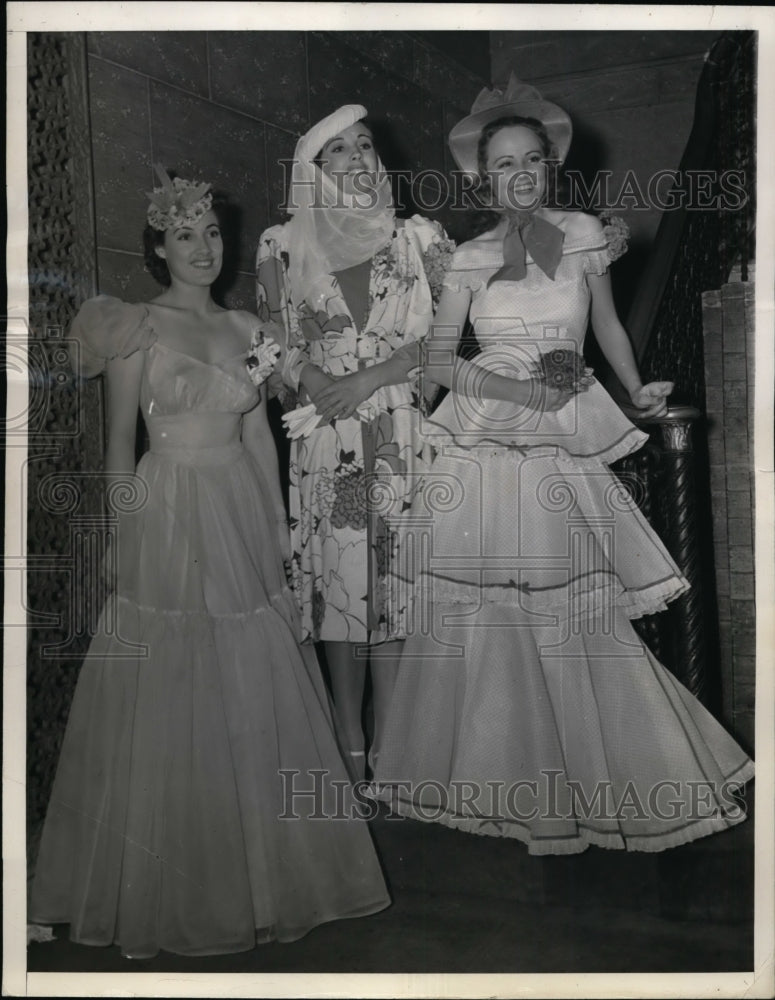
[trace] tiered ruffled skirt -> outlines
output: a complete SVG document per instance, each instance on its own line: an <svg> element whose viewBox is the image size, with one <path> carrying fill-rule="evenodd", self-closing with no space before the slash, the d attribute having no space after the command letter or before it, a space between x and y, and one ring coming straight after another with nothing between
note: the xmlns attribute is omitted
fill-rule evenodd
<svg viewBox="0 0 775 1000"><path fill-rule="evenodd" d="M421 502L414 505L416 563L403 571L415 579L413 632L406 642L389 721L379 749L375 793L402 814L476 833L517 838L534 854L580 852L590 845L655 852L724 829L745 818L737 791L754 773L750 759L704 707L646 650L629 620L661 609L688 586L665 549L612 473L601 462L572 460L562 449L460 448L452 445L436 460Z"/></svg>

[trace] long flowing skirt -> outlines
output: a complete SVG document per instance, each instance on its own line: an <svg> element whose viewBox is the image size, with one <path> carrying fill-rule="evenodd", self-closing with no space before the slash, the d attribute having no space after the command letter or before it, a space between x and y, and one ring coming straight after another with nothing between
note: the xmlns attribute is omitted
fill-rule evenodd
<svg viewBox="0 0 775 1000"><path fill-rule="evenodd" d="M658 610L688 586L667 552L606 467L581 465L563 456L495 449L449 449L435 463L416 515L414 625L405 645L388 723L380 748L374 792L402 814L476 833L517 838L534 854L580 852L590 845L655 852L726 828L746 817L736 792L754 774L751 760L710 714L651 654L632 627L631 618Z"/></svg>
<svg viewBox="0 0 775 1000"><path fill-rule="evenodd" d="M41 843L28 914L32 922L69 923L73 941L98 945L119 944L125 955L148 958L162 949L183 954L213 954L245 950L264 940L292 941L322 922L376 912L390 903L366 824L357 815L333 733L327 697L312 649L298 646L298 617L292 594L286 586L265 481L255 463L238 446L144 457L137 472L148 491L121 520L118 543L118 587L104 610L77 685Z"/></svg>

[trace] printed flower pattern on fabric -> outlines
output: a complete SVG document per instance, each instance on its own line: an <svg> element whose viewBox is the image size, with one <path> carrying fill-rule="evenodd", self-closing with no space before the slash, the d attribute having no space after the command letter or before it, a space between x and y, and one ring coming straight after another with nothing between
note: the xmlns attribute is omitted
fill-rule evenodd
<svg viewBox="0 0 775 1000"><path fill-rule="evenodd" d="M431 448L420 439L417 389L407 383L379 388L369 399L378 417L369 423L358 419L337 420L291 442L290 489L293 588L301 611L304 640L375 642L404 635L407 603L390 578L401 538L395 521L407 510L432 457ZM372 258L367 319L362 325L354 323L335 276L317 283L310 302L294 303L291 296L283 227L274 227L261 236L257 264L258 315L282 324L284 328L284 377L287 385L297 386L301 369L310 362L334 378L380 363L403 349L409 358L427 333L432 318L433 300L423 257L431 241L448 242L439 224L415 217L396 229L389 244ZM387 505L371 502L373 483L391 500Z"/></svg>
<svg viewBox="0 0 775 1000"><path fill-rule="evenodd" d="M324 310L311 311L305 302L299 314L301 330L306 341L321 340L328 336L341 334L346 329L350 322L349 317L342 314L331 316Z"/></svg>
<svg viewBox="0 0 775 1000"><path fill-rule="evenodd" d="M331 523L334 528L350 527L357 531L365 530L367 523L367 512L365 476L362 470L356 469L350 472L337 474L335 481L336 496L335 505L331 515Z"/></svg>
<svg viewBox="0 0 775 1000"><path fill-rule="evenodd" d="M390 291L399 295L410 290L417 279L417 275L413 268L409 267L409 262L405 257L401 260L392 242L375 255L372 261L372 266L379 277L378 288L374 293L373 298L381 299Z"/></svg>
<svg viewBox="0 0 775 1000"><path fill-rule="evenodd" d="M322 517L330 516L337 501L337 491L336 482L334 476L324 471L319 473L312 494L315 499L317 507Z"/></svg>

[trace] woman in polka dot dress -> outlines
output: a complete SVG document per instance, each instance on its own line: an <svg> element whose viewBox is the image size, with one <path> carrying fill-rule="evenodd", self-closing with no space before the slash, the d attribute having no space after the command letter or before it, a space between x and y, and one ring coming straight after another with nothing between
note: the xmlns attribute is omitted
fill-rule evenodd
<svg viewBox="0 0 775 1000"><path fill-rule="evenodd" d="M415 502L414 631L406 641L375 777L374 792L402 814L480 834L516 838L535 854L581 852L590 845L656 852L726 828L746 817L734 793L753 775L753 764L713 717L651 654L632 627L631 619L658 611L689 587L668 553L607 466L642 446L647 436L629 421L585 366L581 353L589 319L606 358L644 417L664 414L671 382L641 383L627 336L615 313L607 267L623 251L624 228L579 212L558 211L547 204L548 161L565 159L572 128L565 112L513 78L506 94L484 92L449 140L460 168L478 172L495 205L491 228L457 249L426 348L426 375L452 389L426 426L426 436L439 449L425 488ZM483 351L473 362L459 359L454 351L467 316Z"/></svg>

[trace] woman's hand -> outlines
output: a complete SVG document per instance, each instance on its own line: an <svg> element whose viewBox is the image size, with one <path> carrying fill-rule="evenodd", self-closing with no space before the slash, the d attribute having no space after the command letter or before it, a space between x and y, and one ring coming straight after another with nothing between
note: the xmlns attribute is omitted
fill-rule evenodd
<svg viewBox="0 0 775 1000"><path fill-rule="evenodd" d="M653 382L634 390L630 394L631 401L638 411L637 418L642 419L656 418L664 415L667 410L667 397L673 392L674 382L663 382Z"/></svg>
<svg viewBox="0 0 775 1000"><path fill-rule="evenodd" d="M336 379L326 388L311 398L323 420L327 422L335 418L344 419L352 417L358 406L372 395L375 390L375 385L369 369L364 369Z"/></svg>

